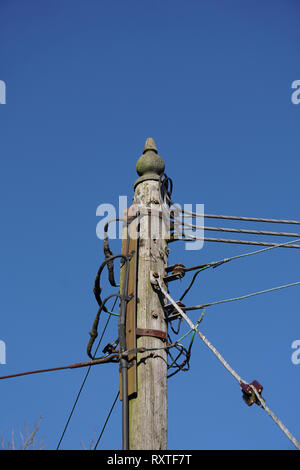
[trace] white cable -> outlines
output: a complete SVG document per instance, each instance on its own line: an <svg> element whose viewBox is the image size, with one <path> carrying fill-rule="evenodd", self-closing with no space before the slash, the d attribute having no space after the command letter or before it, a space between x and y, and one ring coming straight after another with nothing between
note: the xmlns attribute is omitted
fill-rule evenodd
<svg viewBox="0 0 300 470"><path fill-rule="evenodd" d="M185 313L163 287L159 275L156 277L151 272L150 277L151 283L158 286L161 292L169 301L175 308L182 317L195 332L199 335L202 340L216 356L220 361L223 365L240 384L242 383L247 384L227 362L222 356L204 335L197 328ZM300 443L296 439L279 419L266 405L264 400L257 391L255 387L250 384L250 386L254 392L261 406L280 428L297 449L300 450Z"/></svg>

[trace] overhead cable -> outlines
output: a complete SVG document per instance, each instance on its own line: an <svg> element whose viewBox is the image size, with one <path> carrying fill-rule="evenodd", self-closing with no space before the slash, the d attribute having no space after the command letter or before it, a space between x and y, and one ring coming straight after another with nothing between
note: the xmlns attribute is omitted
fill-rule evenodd
<svg viewBox="0 0 300 470"><path fill-rule="evenodd" d="M102 428L100 433L93 450L96 450L98 446L105 429L114 408L118 399L120 392L121 391L118 391L113 403L113 404L109 412Z"/></svg>
<svg viewBox="0 0 300 470"><path fill-rule="evenodd" d="M237 297L213 302L200 305L198 305L187 307L181 307L186 311L198 310L205 307L209 307L215 305L223 303L231 302L241 300L255 296L266 293L298 285L300 285L300 281L293 283L279 286L261 291L259 291L245 295Z"/></svg>
<svg viewBox="0 0 300 470"><path fill-rule="evenodd" d="M184 237L176 238L178 237L171 237L169 241L169 242L182 241L194 241L199 240L211 242L225 243L238 244L250 245L263 246L273 246L275 247L279 245L276 243L271 243L254 241L238 240L226 239L214 238L204 237L190 236L187 234L185 234ZM281 244L280 246L288 248L294 248L299 249L300 245L293 245Z"/></svg>
<svg viewBox="0 0 300 470"><path fill-rule="evenodd" d="M185 228L190 228L194 230L215 231L224 232L237 233L246 234L261 235L272 236L291 237L298 238L300 237L300 233L283 232L279 232L259 230L242 229L219 227L200 226L192 224L187 223L184 221L179 224L181 225Z"/></svg>
<svg viewBox="0 0 300 470"><path fill-rule="evenodd" d="M293 224L300 225L300 220L290 220L282 219L264 218L252 217L236 216L232 216L216 214L202 214L186 210L175 204L172 202L171 198L173 186L172 179L164 173L162 173L159 180L160 190L159 192L161 204L166 211L171 215L175 213L179 213L193 217L198 218L198 217L203 218L235 220L266 223L287 224Z"/></svg>
<svg viewBox="0 0 300 470"><path fill-rule="evenodd" d="M230 216L224 215L204 214L204 217L207 218L221 219L234 220L248 221L259 222L267 223L288 224L295 224L300 225L300 221L298 220L286 220L278 219L266 218L246 217ZM197 216L195 217L201 216L201 214L193 213L191 211L190 215Z"/></svg>
<svg viewBox="0 0 300 470"><path fill-rule="evenodd" d="M92 366L90 365L87 370L76 397L72 407L65 425L59 440L56 450L58 450L60 446L68 427L76 407L79 399L84 387L86 382ZM100 346L106 330L110 321L112 313L114 312L110 311L110 314L107 319L100 338L97 345L95 349L95 352L92 358L94 360L98 350ZM112 309L112 311L115 307L118 298L116 295Z"/></svg>
<svg viewBox="0 0 300 470"><path fill-rule="evenodd" d="M197 265L189 267L182 266L181 269L185 272L193 271L197 270L192 279L188 287L180 298L179 300L182 301L187 294L191 288L200 272L209 268L215 268L221 265L236 259L238 259L258 254L267 251L290 244L294 242L300 241L300 238L295 240L277 244L270 247L245 253L216 261L205 264Z"/></svg>

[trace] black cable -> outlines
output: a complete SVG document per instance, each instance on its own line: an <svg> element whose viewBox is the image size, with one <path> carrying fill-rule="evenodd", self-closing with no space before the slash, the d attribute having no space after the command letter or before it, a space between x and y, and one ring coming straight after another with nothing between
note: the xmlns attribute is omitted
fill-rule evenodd
<svg viewBox="0 0 300 470"><path fill-rule="evenodd" d="M101 296L102 288L100 284L100 280L103 269L116 259L121 258L127 264L127 260L131 258L132 254L127 255L121 254L116 254L118 255L107 256L106 260L101 264L97 272L95 279L93 291L97 302L99 306L99 308L93 323L92 329L90 332L90 339L87 346L87 352L88 356L92 358L91 353L91 349L96 338L98 334L97 330L100 317L102 310L108 313L107 309L105 305L110 298L114 296L120 296L120 294L112 294L102 301Z"/></svg>
<svg viewBox="0 0 300 470"><path fill-rule="evenodd" d="M110 321L111 315L108 316L105 326L96 348L93 356L91 353L91 349L95 340L98 335L98 327L100 316L102 310L109 313L105 305L108 300L114 296L116 297L112 309L113 310L117 301L121 294L113 294L109 296L102 302L100 295L102 290L100 283L100 279L103 269L107 266L109 274L109 281L112 286L117 287L114 278L114 274L113 270L114 266L113 261L118 258L121 258L125 263L127 258L122 254L118 255L114 255L110 249L107 234L109 223L113 221L109 221L105 226L104 233L104 248L105 260L99 268L95 279L93 291L99 307L98 311L94 320L91 334L91 338L88 344L87 349L88 354L91 359L95 359L95 357L99 348L106 330ZM68 418L56 449L58 450L68 427L76 406L85 384L91 368L89 365L84 378ZM136 216L127 219L129 224ZM126 220L118 218L113 220Z"/></svg>
<svg viewBox="0 0 300 470"><path fill-rule="evenodd" d="M110 410L103 426L96 443L94 449L92 450L96 450L101 438L103 434L110 417L113 410L118 399L120 392L119 390L116 396L112 406Z"/></svg>
<svg viewBox="0 0 300 470"><path fill-rule="evenodd" d="M63 439L70 422L71 419L76 407L78 401L83 389L91 369L90 365L87 370L84 378L78 393L77 394L76 398L68 418L61 436L58 444L56 450L58 450ZM95 356L99 348L109 323L111 316L110 314L107 319L106 323L99 341L95 350ZM112 307L112 311L113 310L117 301L118 297L116 297L115 301ZM94 356L93 359L95 358Z"/></svg>
<svg viewBox="0 0 300 470"><path fill-rule="evenodd" d="M113 222L116 222L121 221L126 223L128 228L128 225L136 218L140 216L139 214L138 214L135 215L126 219L124 218L115 218L110 220L105 224L104 229L104 238L103 243L104 241L103 249L105 257L105 260L107 260L108 274L109 281L112 286L114 287L118 287L118 286L115 281L114 272L114 262L113 253L109 245L108 232L109 224Z"/></svg>
<svg viewBox="0 0 300 470"><path fill-rule="evenodd" d="M175 359L173 357L170 351L171 350L168 350L168 354L171 358L172 362L170 366L168 366L168 369L175 368L177 369L166 377L169 378L181 371L185 371L189 370L189 362L191 354L190 353L184 346L178 343L179 344L174 344L175 349L179 351ZM183 354L186 358L179 364L178 365L178 360Z"/></svg>
<svg viewBox="0 0 300 470"><path fill-rule="evenodd" d="M182 319L180 316L178 319L177 328L175 329L172 324L174 322L170 322L170 326L174 334L177 334L175 335L179 334L180 329L182 321Z"/></svg>
<svg viewBox="0 0 300 470"><path fill-rule="evenodd" d="M110 284L114 287L118 287L115 281L114 272L114 262L112 256L113 256L113 252L111 250L109 246L108 235L108 228L110 223L114 221L118 221L118 219L113 219L111 220L105 224L104 231L103 249L105 257L105 260L107 260L108 276Z"/></svg>
<svg viewBox="0 0 300 470"><path fill-rule="evenodd" d="M107 297L104 300L99 308L94 320L92 327L92 329L89 333L90 335L90 339L87 346L87 352L88 356L92 359L95 359L95 355L92 355L91 350L96 338L97 338L98 334L98 326L100 318L101 311L105 309L105 304L113 297L120 298L120 294L118 293L114 293L116 294L111 294Z"/></svg>
<svg viewBox="0 0 300 470"><path fill-rule="evenodd" d="M102 287L100 285L100 280L103 269L112 261L119 258L123 259L123 261L126 261L126 256L122 254L116 254L118 255L113 255L106 258L106 259L100 266L97 272L94 283L94 287L93 291L97 302L100 308L101 306L102 308L102 301L100 295L102 291ZM107 311L105 307L102 310Z"/></svg>
<svg viewBox="0 0 300 470"><path fill-rule="evenodd" d="M211 267L208 265L206 266L201 268L197 271L196 272L193 277L189 285L180 298L179 301L182 301L183 299L187 294L193 285L196 279L196 278L200 272L209 267Z"/></svg>

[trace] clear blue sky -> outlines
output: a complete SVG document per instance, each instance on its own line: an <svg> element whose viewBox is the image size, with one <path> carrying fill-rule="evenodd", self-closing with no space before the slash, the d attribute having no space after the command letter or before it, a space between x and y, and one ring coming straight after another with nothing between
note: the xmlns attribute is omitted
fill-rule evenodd
<svg viewBox="0 0 300 470"><path fill-rule="evenodd" d="M1 0L0 79L7 83L6 105L0 105L0 197L1 217L0 272L0 339L6 342L7 363L0 366L1 375L87 360L86 346L97 306L92 291L95 274L103 258L101 241L96 237L96 207L104 202L117 205L119 194L132 198L136 163L147 137L154 138L174 184L173 199L180 204L204 203L206 213L299 219L299 143L300 105L291 104L291 83L299 78L299 3L295 0L236 1L156 0L71 1ZM300 287L293 288L207 309L201 329L244 379L261 381L267 404L300 440L299 411L300 365L291 364L291 343L300 337L299 305ZM190 371L171 378L168 384L168 449L293 449L290 442L268 416L256 406L246 407L237 384L198 337L194 344ZM40 431L47 449L55 449L85 372L81 369L18 378L1 382L0 430L8 440L12 431L31 425L43 415ZM203 272L185 303L192 304L205 303L299 281L300 251L281 248ZM86 447L101 429L118 387L118 365L105 365L92 369L61 447L65 449L79 449L83 441ZM250 251L252 247L207 243L201 251L186 251L182 242L172 244L170 260L188 265L202 263ZM121 407L118 401L99 448L121 449ZM113 321L102 345L117 338L117 321ZM173 296L180 296L189 277L170 288ZM264 228L260 225L223 222L220 226ZM265 228L298 231L296 227L273 226Z"/></svg>

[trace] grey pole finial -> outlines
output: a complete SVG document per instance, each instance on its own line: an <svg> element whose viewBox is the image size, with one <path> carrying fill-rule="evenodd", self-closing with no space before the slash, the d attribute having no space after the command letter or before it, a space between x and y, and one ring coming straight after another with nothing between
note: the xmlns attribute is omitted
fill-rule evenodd
<svg viewBox="0 0 300 470"><path fill-rule="evenodd" d="M153 139L154 138L147 138L145 144L142 156L138 160L136 166L136 170L139 176L135 183L134 187L143 181L150 180L154 180L158 181L165 168L165 164L163 159L158 154L157 148Z"/></svg>
<svg viewBox="0 0 300 470"><path fill-rule="evenodd" d="M147 137L145 144L143 152L143 154L147 152L148 150L152 150L156 153L158 153L157 148L155 142L153 138L149 137L148 139Z"/></svg>

